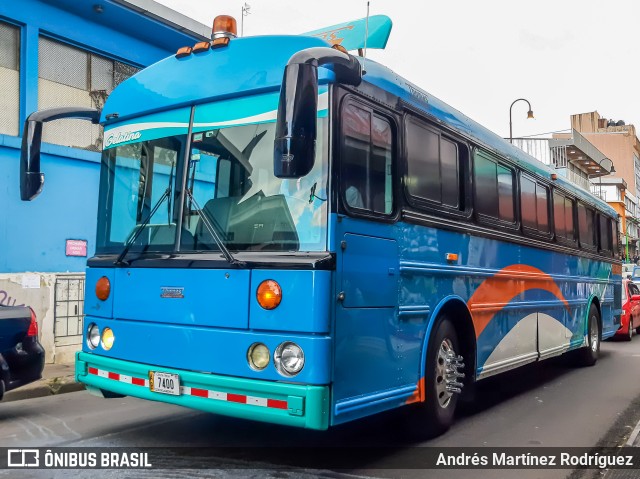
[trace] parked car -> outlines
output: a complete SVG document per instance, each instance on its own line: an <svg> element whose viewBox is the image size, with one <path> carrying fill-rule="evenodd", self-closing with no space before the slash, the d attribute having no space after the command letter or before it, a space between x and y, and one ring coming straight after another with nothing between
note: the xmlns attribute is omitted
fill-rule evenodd
<svg viewBox="0 0 640 479"><path fill-rule="evenodd" d="M634 328L639 335L640 333L640 290L636 284L629 280L623 280L622 295L622 308L621 323L620 327L616 333L616 336L621 337L629 341L632 340Z"/></svg>
<svg viewBox="0 0 640 479"><path fill-rule="evenodd" d="M23 306L6 306L0 305L0 400L6 392L34 381L40 379L44 366L45 352L38 340L38 328L35 314L31 308Z"/></svg>

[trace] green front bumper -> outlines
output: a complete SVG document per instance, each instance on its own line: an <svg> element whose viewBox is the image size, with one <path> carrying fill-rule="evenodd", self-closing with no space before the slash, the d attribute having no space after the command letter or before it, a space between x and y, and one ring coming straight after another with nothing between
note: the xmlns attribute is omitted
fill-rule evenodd
<svg viewBox="0 0 640 479"><path fill-rule="evenodd" d="M328 428L330 406L328 386L299 385L223 376L154 366L109 358L82 352L76 354L76 380L90 388L107 391L123 395L164 402L223 415L305 428L323 430ZM180 377L181 394L177 396L154 392L149 389L148 380L150 371L159 371L176 374Z"/></svg>

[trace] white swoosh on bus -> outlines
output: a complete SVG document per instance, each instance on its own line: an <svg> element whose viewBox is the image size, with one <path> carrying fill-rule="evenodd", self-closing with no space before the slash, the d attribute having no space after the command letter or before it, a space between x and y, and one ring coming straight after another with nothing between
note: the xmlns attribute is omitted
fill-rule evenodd
<svg viewBox="0 0 640 479"><path fill-rule="evenodd" d="M145 123L131 124L116 127L105 132L106 135L113 136L134 132L163 128L188 128L188 122L149 122ZM263 122L277 119L277 110L270 111L247 117L217 122L198 123L194 123L194 128L216 127L225 126L230 126L238 124ZM318 100L318 112L328 108L328 91L319 95Z"/></svg>
<svg viewBox="0 0 640 479"><path fill-rule="evenodd" d="M277 120L277 110L273 110L267 112L247 117L236 119L217 122L194 123L193 128L212 128L226 126L232 126L237 124L256 123ZM328 109L328 92L318 95L318 111L322 111Z"/></svg>

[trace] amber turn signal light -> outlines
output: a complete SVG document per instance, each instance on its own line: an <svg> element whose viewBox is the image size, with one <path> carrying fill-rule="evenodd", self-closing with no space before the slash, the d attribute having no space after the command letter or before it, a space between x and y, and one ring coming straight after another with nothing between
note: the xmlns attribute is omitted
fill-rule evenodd
<svg viewBox="0 0 640 479"><path fill-rule="evenodd" d="M105 276L103 276L97 281L95 290L97 298L102 301L106 301L110 294L110 283L109 279Z"/></svg>
<svg viewBox="0 0 640 479"><path fill-rule="evenodd" d="M280 286L275 280L264 280L258 287L256 295L257 296L257 300L261 307L267 310L275 309L281 302L282 298L282 291Z"/></svg>

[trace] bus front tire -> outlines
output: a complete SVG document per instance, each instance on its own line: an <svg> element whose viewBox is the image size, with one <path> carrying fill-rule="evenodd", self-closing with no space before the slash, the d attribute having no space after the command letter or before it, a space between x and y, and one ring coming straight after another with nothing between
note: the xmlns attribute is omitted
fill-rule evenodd
<svg viewBox="0 0 640 479"><path fill-rule="evenodd" d="M413 418L412 430L417 433L423 438L431 438L446 432L453 422L456 407L460 393L450 391L457 388L451 381L459 382L457 389L462 389L464 381L463 377L454 378L450 372L452 369L461 373L465 370L460 355L461 351L457 333L453 324L445 315L437 320L428 348L425 369L425 402L419 404ZM447 388L447 379L450 384Z"/></svg>
<svg viewBox="0 0 640 479"><path fill-rule="evenodd" d="M576 360L577 366L585 367L593 366L597 361L599 355L601 334L600 333L599 314L596 306L592 304L590 307L588 319L588 323L587 346L577 350L575 358Z"/></svg>

